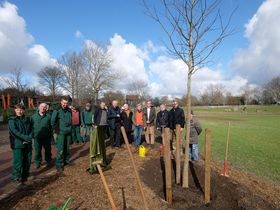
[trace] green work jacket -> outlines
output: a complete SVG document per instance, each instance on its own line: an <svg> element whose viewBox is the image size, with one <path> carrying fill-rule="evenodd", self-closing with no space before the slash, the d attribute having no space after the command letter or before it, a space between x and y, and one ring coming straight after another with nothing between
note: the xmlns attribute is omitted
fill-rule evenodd
<svg viewBox="0 0 280 210"><path fill-rule="evenodd" d="M10 117L8 123L9 130L10 136L10 144L12 149L18 149L25 148L26 145L22 143L27 142L28 142L28 145L32 145L32 123L30 118L23 115L22 117Z"/></svg>

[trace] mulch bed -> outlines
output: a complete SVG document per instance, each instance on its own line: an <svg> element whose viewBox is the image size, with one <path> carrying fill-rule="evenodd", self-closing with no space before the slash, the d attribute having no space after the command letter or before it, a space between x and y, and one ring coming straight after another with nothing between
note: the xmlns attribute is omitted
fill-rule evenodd
<svg viewBox="0 0 280 210"><path fill-rule="evenodd" d="M168 205L164 200L162 167L163 163L160 154L160 147L151 151L149 149L147 158L140 158L136 152L134 154L137 167L139 171L149 208L152 210L161 210L174 209L178 210L195 209L224 209L228 210L232 209L236 210L240 209L261 209L265 210L272 209L280 209L280 188L268 183L263 182L253 177L237 172L232 172L230 178L220 176L220 169L213 165L212 169L211 184L211 203L207 206L204 205L203 197L204 177L203 160L195 164L190 164L189 179L189 189L184 189L180 186L173 183L173 194L174 200L172 205ZM13 195L0 201L0 209L33 209L46 209L53 205L61 207L69 196L72 198L68 209L95 210L100 210L111 209L111 207L104 189L99 174L90 175L86 172L89 162L86 156L75 160L74 165L66 167L62 175L58 175L53 171L43 177L38 178L33 181ZM112 169L104 172L107 181L118 209L134 210L138 209L143 210L143 205L140 194L135 180L132 166L126 149L107 149L108 158L111 162Z"/></svg>

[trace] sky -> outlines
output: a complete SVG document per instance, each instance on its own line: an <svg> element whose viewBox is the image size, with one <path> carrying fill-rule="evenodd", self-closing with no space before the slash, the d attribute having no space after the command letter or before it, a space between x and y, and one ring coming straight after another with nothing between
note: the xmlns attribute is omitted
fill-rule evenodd
<svg viewBox="0 0 280 210"><path fill-rule="evenodd" d="M27 80L39 86L36 74L42 68L47 65L54 65L57 59L68 51L80 51L85 43L90 40L101 44L109 49L113 56L112 71L116 71L125 76L126 80L116 82L115 89L126 90L128 83L137 80L143 80L149 84L150 96L178 96L186 94L186 85L186 66L178 59L169 55L166 51L164 43L168 43L162 28L146 14L140 0L60 0L25 0L0 1L0 77L4 78L9 76L9 72L17 66L21 66ZM248 85L254 87L263 85L274 77L280 75L279 63L280 43L280 29L278 22L280 18L280 0L224 0L221 6L222 15L227 16L233 9L237 7L230 26L235 30L234 34L227 38L211 58L211 64L202 68L194 75L192 84L193 94L198 96L206 89L209 84L221 84L225 86L226 90L235 95L239 94L241 86ZM154 3L157 7L158 0Z"/></svg>

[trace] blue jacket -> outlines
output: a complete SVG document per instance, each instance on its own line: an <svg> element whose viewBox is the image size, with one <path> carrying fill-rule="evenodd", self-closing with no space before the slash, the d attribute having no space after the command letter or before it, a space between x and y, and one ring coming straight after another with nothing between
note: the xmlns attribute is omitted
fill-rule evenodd
<svg viewBox="0 0 280 210"><path fill-rule="evenodd" d="M111 129L115 129L116 128L116 124L121 122L120 115L120 108L118 107L115 108L111 106L108 111L108 122L109 126Z"/></svg>

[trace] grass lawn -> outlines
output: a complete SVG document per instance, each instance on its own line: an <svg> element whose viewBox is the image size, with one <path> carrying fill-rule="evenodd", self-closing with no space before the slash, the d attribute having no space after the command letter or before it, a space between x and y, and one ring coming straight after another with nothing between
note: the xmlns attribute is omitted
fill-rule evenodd
<svg viewBox="0 0 280 210"><path fill-rule="evenodd" d="M271 109L270 114L264 113L248 113L248 114L237 112L223 113L225 112L213 112L197 111L196 114L202 125L203 129L207 128L211 128L212 132L212 156L214 161L222 166L224 158L228 123L229 121L231 122L230 135L229 152L228 163L229 167L247 172L252 173L262 178L275 182L280 183L280 114L274 112L277 109ZM204 130L200 137L199 145L201 154L204 154ZM268 109L265 107L257 107L261 110Z"/></svg>

